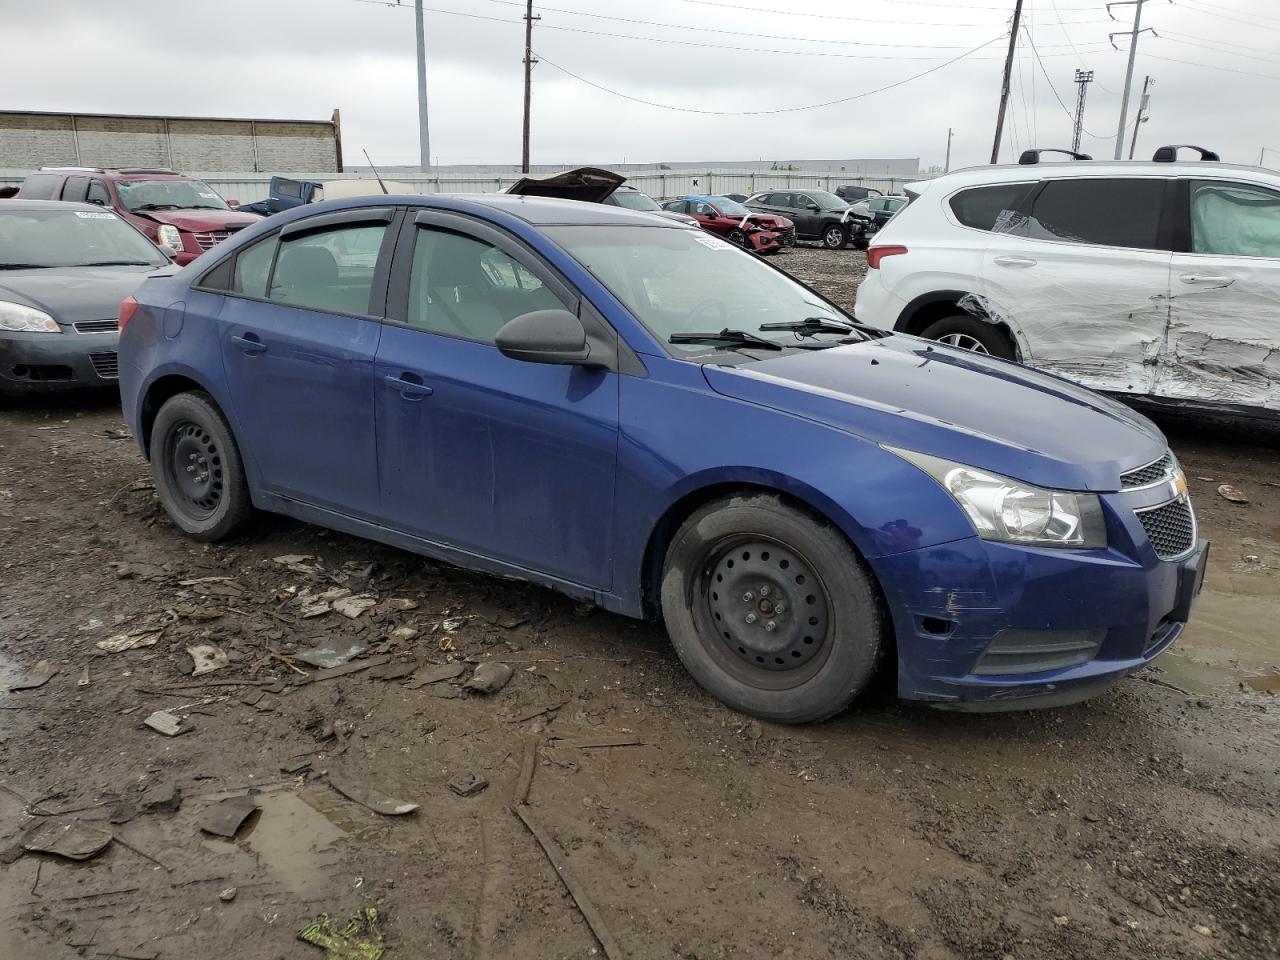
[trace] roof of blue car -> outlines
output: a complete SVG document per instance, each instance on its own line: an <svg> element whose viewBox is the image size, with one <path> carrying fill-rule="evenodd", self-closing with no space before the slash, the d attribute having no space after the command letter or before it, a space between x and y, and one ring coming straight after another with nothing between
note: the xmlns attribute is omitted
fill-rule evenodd
<svg viewBox="0 0 1280 960"><path fill-rule="evenodd" d="M676 222L655 214L616 206L563 199L495 194L447 194L407 197L416 205L458 209L473 205L490 208L522 219L536 226L559 225L616 225L681 226ZM398 203L406 198L390 197Z"/></svg>

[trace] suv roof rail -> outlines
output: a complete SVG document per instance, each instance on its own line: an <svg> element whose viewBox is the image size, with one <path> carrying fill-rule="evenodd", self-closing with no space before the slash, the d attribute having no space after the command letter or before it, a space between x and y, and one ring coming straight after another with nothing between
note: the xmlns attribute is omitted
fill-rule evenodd
<svg viewBox="0 0 1280 960"><path fill-rule="evenodd" d="M1217 162L1221 160L1220 156L1217 152L1192 144L1163 145L1157 149L1152 158L1154 162L1176 162L1178 150L1183 149L1194 149L1200 154L1200 161L1206 161Z"/></svg>
<svg viewBox="0 0 1280 960"><path fill-rule="evenodd" d="M144 174L182 175L177 171L167 168L144 168L140 167L120 168L77 166L41 166L39 172L79 172L102 173Z"/></svg>
<svg viewBox="0 0 1280 960"><path fill-rule="evenodd" d="M1021 165L1033 165L1039 163L1042 153L1058 153L1068 155L1072 160L1083 161L1089 161L1093 159L1090 155L1071 150L1060 148L1040 148L1024 150L1017 161Z"/></svg>
<svg viewBox="0 0 1280 960"><path fill-rule="evenodd" d="M98 168L79 166L41 166L38 172L101 172Z"/></svg>

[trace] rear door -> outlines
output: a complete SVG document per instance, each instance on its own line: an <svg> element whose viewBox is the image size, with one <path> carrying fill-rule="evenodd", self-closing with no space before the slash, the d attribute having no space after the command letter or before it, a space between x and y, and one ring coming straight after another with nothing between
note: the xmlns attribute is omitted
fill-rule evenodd
<svg viewBox="0 0 1280 960"><path fill-rule="evenodd" d="M242 441L267 491L352 516L375 518L379 506L373 406L373 363L385 310L386 282L394 236L392 208L359 208L299 220L236 254L233 287L218 316L220 348Z"/></svg>
<svg viewBox="0 0 1280 960"><path fill-rule="evenodd" d="M1024 363L1060 374L1092 388L1131 394L1150 394L1155 386L1157 365L1167 327L1174 180L1163 178L1078 178L1046 179L1024 199L1019 210L994 226L983 257L982 273L988 319L1006 323L1017 335Z"/></svg>
<svg viewBox="0 0 1280 960"><path fill-rule="evenodd" d="M1172 258L1171 307L1165 350L1161 353L1156 394L1171 399L1246 405L1280 411L1280 236L1280 191L1270 186L1229 179L1194 179L1180 183L1180 197L1187 211L1185 238Z"/></svg>
<svg viewBox="0 0 1280 960"><path fill-rule="evenodd" d="M383 515L397 528L464 551L600 589L609 588L612 576L612 516L618 437L618 374L600 369L524 362L505 357L494 344L495 335L510 319L538 309L567 309L580 314L585 324L612 333L570 287L533 252L504 231L460 215L425 210L405 222L397 251L389 313L376 358L376 410Z"/></svg>
<svg viewBox="0 0 1280 960"><path fill-rule="evenodd" d="M86 202L87 191L90 184L90 178L85 176L70 176L66 181L61 192L61 200L71 202Z"/></svg>

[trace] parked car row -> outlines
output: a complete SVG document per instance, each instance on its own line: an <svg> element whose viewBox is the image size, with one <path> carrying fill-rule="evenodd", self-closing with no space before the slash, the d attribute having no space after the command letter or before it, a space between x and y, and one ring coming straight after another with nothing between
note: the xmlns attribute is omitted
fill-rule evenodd
<svg viewBox="0 0 1280 960"><path fill-rule="evenodd" d="M882 229L868 253L868 273L857 292L856 317L877 327L916 334L979 353L1014 360L1117 395L1231 415L1280 417L1280 332L1275 305L1280 302L1280 177L1274 170L1220 163L1214 153L1197 148L1204 160L1176 163L1176 148L1165 147L1150 161L1045 163L1031 150L1018 165L973 168L909 186L910 202Z"/></svg>

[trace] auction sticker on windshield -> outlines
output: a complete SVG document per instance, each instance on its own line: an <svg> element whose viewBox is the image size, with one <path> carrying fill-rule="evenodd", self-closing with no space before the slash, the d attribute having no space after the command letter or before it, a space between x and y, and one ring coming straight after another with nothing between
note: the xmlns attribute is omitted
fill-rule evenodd
<svg viewBox="0 0 1280 960"><path fill-rule="evenodd" d="M75 211L75 216L82 219L101 219L110 220L117 219L115 215L109 212L87 211Z"/></svg>

